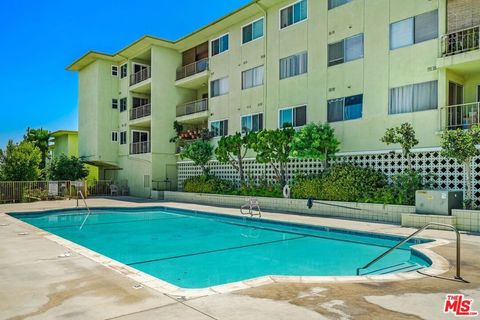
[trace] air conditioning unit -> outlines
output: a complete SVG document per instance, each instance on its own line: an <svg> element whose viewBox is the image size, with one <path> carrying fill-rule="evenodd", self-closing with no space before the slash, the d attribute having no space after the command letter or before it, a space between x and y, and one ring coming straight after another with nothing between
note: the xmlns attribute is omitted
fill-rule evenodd
<svg viewBox="0 0 480 320"><path fill-rule="evenodd" d="M417 190L416 193L416 213L419 214L446 215L451 215L452 209L463 209L463 191L447 191L425 190Z"/></svg>

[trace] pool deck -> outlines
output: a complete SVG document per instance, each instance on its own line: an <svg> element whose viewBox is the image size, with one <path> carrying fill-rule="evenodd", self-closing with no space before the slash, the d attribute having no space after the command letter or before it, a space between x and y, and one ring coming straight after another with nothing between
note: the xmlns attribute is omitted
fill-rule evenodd
<svg viewBox="0 0 480 320"><path fill-rule="evenodd" d="M474 299L473 308L480 312L480 235L462 233L462 276L469 282L453 281L455 248L453 232L430 230L425 232L423 236L443 240L446 244L432 248L434 252L446 258L450 263L450 270L441 275L398 281L337 282L309 283L301 279L287 283L266 282L266 284L236 291L182 299L145 286L137 287L138 282L58 243L53 241L19 221L7 216L5 212L34 211L75 207L76 200L0 205L0 319L235 319L424 319L456 319L453 315L443 315L443 304L447 294L462 293ZM264 217L270 219L397 235L407 235L416 230L395 225L267 212ZM238 209L211 207L189 204L158 202L132 198L97 198L88 200L89 206L135 207L156 205L240 215Z"/></svg>

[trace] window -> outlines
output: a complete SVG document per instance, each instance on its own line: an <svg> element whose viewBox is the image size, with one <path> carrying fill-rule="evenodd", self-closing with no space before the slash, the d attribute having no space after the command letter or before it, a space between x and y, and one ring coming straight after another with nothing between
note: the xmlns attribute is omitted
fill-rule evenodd
<svg viewBox="0 0 480 320"><path fill-rule="evenodd" d="M112 99L112 109L118 109L118 99Z"/></svg>
<svg viewBox="0 0 480 320"><path fill-rule="evenodd" d="M132 100L132 108L135 108L147 105L149 104L149 99L147 98L137 97L133 97Z"/></svg>
<svg viewBox="0 0 480 320"><path fill-rule="evenodd" d="M126 111L127 109L127 98L121 98L120 101L120 112Z"/></svg>
<svg viewBox="0 0 480 320"><path fill-rule="evenodd" d="M345 4L352 1L353 0L328 0L328 9L330 10L337 7Z"/></svg>
<svg viewBox="0 0 480 320"><path fill-rule="evenodd" d="M434 39L438 37L438 10L433 11L422 14L400 21L390 24L390 49L393 50L399 48Z"/></svg>
<svg viewBox="0 0 480 320"><path fill-rule="evenodd" d="M120 72L120 77L123 78L127 77L127 64L123 64L121 67Z"/></svg>
<svg viewBox="0 0 480 320"><path fill-rule="evenodd" d="M147 131L141 131L133 130L132 133L132 143L137 143L148 142L149 140L149 132Z"/></svg>
<svg viewBox="0 0 480 320"><path fill-rule="evenodd" d="M282 128L290 126L296 127L300 127L305 125L307 121L306 120L306 105L297 107L282 109L279 112L279 128Z"/></svg>
<svg viewBox="0 0 480 320"><path fill-rule="evenodd" d="M241 119L241 130L242 134L244 134L250 132L257 132L263 130L263 115L264 114L260 113L258 114L242 116Z"/></svg>
<svg viewBox="0 0 480 320"><path fill-rule="evenodd" d="M308 56L307 51L299 54L284 58L280 60L280 79L284 79L306 73L308 72Z"/></svg>
<svg viewBox="0 0 480 320"><path fill-rule="evenodd" d="M329 100L327 104L327 118L328 122L333 122L350 120L362 118L363 106L363 94L342 98Z"/></svg>
<svg viewBox="0 0 480 320"><path fill-rule="evenodd" d="M118 140L118 132L116 131L112 131L111 136L111 141L113 142L117 142Z"/></svg>
<svg viewBox="0 0 480 320"><path fill-rule="evenodd" d="M262 18L258 20L251 23L247 25L242 28L242 44L245 44L259 38L263 37L264 33L264 18Z"/></svg>
<svg viewBox="0 0 480 320"><path fill-rule="evenodd" d="M120 131L120 144L123 145L127 143L127 133L126 131L122 131L121 133Z"/></svg>
<svg viewBox="0 0 480 320"><path fill-rule="evenodd" d="M331 66L354 60L358 59L363 58L364 48L363 33L355 36L345 39L339 42L328 45L328 66Z"/></svg>
<svg viewBox="0 0 480 320"><path fill-rule="evenodd" d="M389 114L396 114L421 111L435 109L438 107L438 81L431 81L422 83L404 86L390 89L390 93Z"/></svg>
<svg viewBox="0 0 480 320"><path fill-rule="evenodd" d="M212 56L214 56L226 51L229 49L229 35L227 34L216 39L211 42L211 48Z"/></svg>
<svg viewBox="0 0 480 320"><path fill-rule="evenodd" d="M307 19L308 5L306 0L301 0L290 6L280 10L280 28L282 29Z"/></svg>
<svg viewBox="0 0 480 320"><path fill-rule="evenodd" d="M117 75L118 77L118 68L117 66L113 66L112 64L111 69L111 75L116 77Z"/></svg>
<svg viewBox="0 0 480 320"><path fill-rule="evenodd" d="M229 86L228 77L220 79L218 79L211 82L211 98L223 95L228 94L229 90Z"/></svg>
<svg viewBox="0 0 480 320"><path fill-rule="evenodd" d="M243 90L254 87L263 85L264 83L264 65L251 69L242 72L242 88Z"/></svg>
<svg viewBox="0 0 480 320"><path fill-rule="evenodd" d="M221 121L214 121L210 123L210 130L214 138L215 137L224 136L228 135L228 120L223 120Z"/></svg>

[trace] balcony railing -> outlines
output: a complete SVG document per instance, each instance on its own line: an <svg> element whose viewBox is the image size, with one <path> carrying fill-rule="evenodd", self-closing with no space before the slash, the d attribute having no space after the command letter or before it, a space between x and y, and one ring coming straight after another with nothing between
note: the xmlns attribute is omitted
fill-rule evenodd
<svg viewBox="0 0 480 320"><path fill-rule="evenodd" d="M442 108L441 117L441 130L448 129L469 129L473 125L480 124L480 102L473 103L463 104L449 106Z"/></svg>
<svg viewBox="0 0 480 320"><path fill-rule="evenodd" d="M131 109L130 114L130 120L133 120L149 116L151 115L151 104L147 104L142 106L136 107Z"/></svg>
<svg viewBox="0 0 480 320"><path fill-rule="evenodd" d="M150 67L146 67L146 68L131 75L130 76L130 85L134 85L146 80L150 78L151 76L151 69Z"/></svg>
<svg viewBox="0 0 480 320"><path fill-rule="evenodd" d="M151 141L144 141L146 142L142 142L132 143L130 145L130 154L143 154L150 153L151 151Z"/></svg>
<svg viewBox="0 0 480 320"><path fill-rule="evenodd" d="M465 52L474 50L479 49L479 36L480 26L473 27L457 31L444 35L441 40L442 56L448 56L458 54Z"/></svg>
<svg viewBox="0 0 480 320"><path fill-rule="evenodd" d="M208 70L209 63L209 59L205 57L205 59L200 60L185 66L183 66L177 69L176 74L176 80L180 80L191 76L202 72Z"/></svg>
<svg viewBox="0 0 480 320"><path fill-rule="evenodd" d="M177 105L176 113L177 117L193 114L201 112L208 110L208 99L204 99L200 100L191 102L178 106Z"/></svg>

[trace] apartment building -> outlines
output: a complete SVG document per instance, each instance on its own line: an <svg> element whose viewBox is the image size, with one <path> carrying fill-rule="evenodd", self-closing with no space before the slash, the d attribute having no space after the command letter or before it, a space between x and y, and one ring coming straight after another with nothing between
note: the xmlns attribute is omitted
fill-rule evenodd
<svg viewBox="0 0 480 320"><path fill-rule="evenodd" d="M379 141L386 129L409 121L416 130L421 149L438 148L441 131L447 128L464 128L479 121L480 75L479 27L480 21L480 2L472 0L257 0L181 39L172 42L147 35L113 55L90 51L67 68L79 72L79 150L89 163L98 166L102 178L127 179L133 195L149 196L153 181L160 184L167 180L175 185L178 145L169 141L176 134L172 124L176 121L183 126L181 145L199 137L203 129L212 131L214 143L220 136L265 128L277 128L288 122L298 128L309 122L328 122L334 127L344 154L384 152L390 148Z"/></svg>

